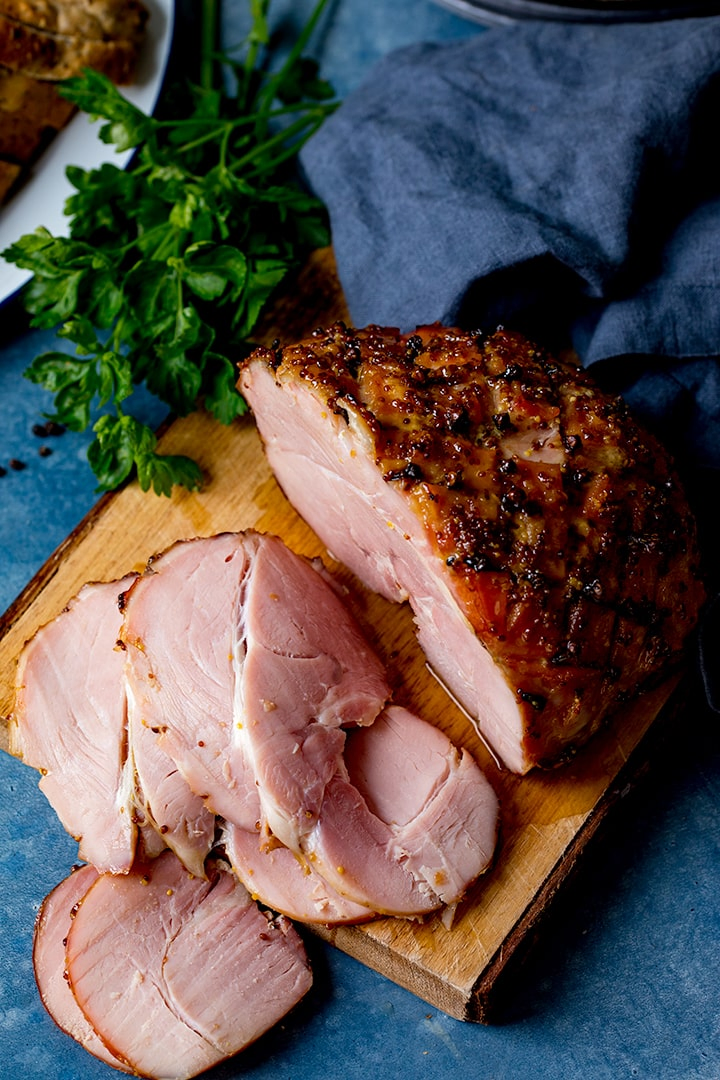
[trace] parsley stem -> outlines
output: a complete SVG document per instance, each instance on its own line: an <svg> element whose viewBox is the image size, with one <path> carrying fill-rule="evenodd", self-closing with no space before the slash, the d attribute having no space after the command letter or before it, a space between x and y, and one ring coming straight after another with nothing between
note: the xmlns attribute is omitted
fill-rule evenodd
<svg viewBox="0 0 720 1080"><path fill-rule="evenodd" d="M323 122L325 116L317 116L300 140L296 140L291 146L286 146L281 152L269 160L263 161L262 165L246 174L246 179L256 177L263 172L273 172L278 169L281 164L290 159L296 156L300 148L319 128Z"/></svg>
<svg viewBox="0 0 720 1080"><path fill-rule="evenodd" d="M200 86L206 91L210 91L216 88L216 62L218 55L219 21L219 9L218 0L203 0L202 9L201 34Z"/></svg>
<svg viewBox="0 0 720 1080"><path fill-rule="evenodd" d="M250 111L249 97L255 75L259 69L258 57L260 49L268 45L269 41L269 33L267 19L269 4L269 0L250 0L250 4L252 19L251 29L247 39L247 49L244 64L235 71L238 78L237 103L238 109L245 112Z"/></svg>
<svg viewBox="0 0 720 1080"><path fill-rule="evenodd" d="M255 110L259 113L257 131L263 129L262 122L264 118L264 130L267 130L267 121L272 103L286 79L289 73L296 65L300 59L314 31L327 4L328 0L319 0L308 20L301 31L280 68L265 84L258 93L255 102Z"/></svg>
<svg viewBox="0 0 720 1080"><path fill-rule="evenodd" d="M158 119L153 121L154 130L159 131L166 128L172 131L181 131L185 126L193 129L206 128L202 135L198 137L201 141L213 139L223 132L225 128L248 127L255 123L255 115L241 115L230 118L222 119L208 118L204 119L192 118L185 120L168 119L164 120ZM334 108L336 103L299 101L284 104L267 112L267 118L272 121L290 114L305 111L311 111L320 108ZM176 148L178 152L183 152L186 148L196 145L193 143L181 144Z"/></svg>
<svg viewBox="0 0 720 1080"><path fill-rule="evenodd" d="M282 157L294 155L302 142L314 132L330 110L327 106L318 106L308 110L305 115L259 144L231 164L230 169L233 173L239 172L275 146L286 144L296 136L306 132L305 137L300 141L296 139L286 148L287 152ZM272 164L263 164L259 169L263 171L272 168ZM305 132L309 126L311 131Z"/></svg>

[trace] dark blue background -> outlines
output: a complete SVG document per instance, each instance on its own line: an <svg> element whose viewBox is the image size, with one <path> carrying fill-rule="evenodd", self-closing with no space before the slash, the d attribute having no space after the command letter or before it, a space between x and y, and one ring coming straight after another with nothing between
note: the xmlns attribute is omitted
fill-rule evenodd
<svg viewBox="0 0 720 1080"><path fill-rule="evenodd" d="M718 1011L718 971L720 967L720 748L715 721L704 709L697 679L687 694L687 707L639 790L623 801L607 833L594 845L518 982L504 1023L488 1028L456 1022L337 951L313 943L317 984L309 1000L294 1015L241 1058L211 1075L262 1080L531 1080L614 1080L637 1077L657 1080L716 1080L720 1074L720 1019ZM35 773L4 755L0 758L0 1076L5 1080L90 1080L111 1074L52 1026L38 1000L31 972L31 924L40 901L74 861L76 849L39 793ZM51 334L26 332L21 308L10 302L0 312L0 463L20 457L28 467L0 478L0 609L4 609L94 502L94 480L84 460L85 438L67 434L51 442L53 455L41 458L31 429L46 402L42 393L20 376L34 354L56 344ZM466 39L483 32L424 0L340 0L317 45L324 69L344 96L366 77L374 61L394 47L424 40ZM226 41L239 39L245 4L225 3ZM282 1L273 10L299 22L310 8L307 0ZM161 418L148 402L148 418Z"/></svg>

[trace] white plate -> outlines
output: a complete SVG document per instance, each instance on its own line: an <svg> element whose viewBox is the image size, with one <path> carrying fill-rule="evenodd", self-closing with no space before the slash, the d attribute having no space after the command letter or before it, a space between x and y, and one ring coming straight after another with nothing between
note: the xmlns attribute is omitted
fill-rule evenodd
<svg viewBox="0 0 720 1080"><path fill-rule="evenodd" d="M113 146L101 142L97 134L100 124L91 122L85 114L79 112L55 138L36 163L30 176L21 189L0 211L0 253L25 234L43 225L55 235L67 235L69 223L63 212L66 199L74 190L67 180L65 170L70 164L89 170L108 162L124 167L132 155L132 151L117 152ZM150 16L135 80L132 86L120 88L123 95L145 113L152 113L159 96L171 48L174 20L174 0L145 0ZM0 255L0 304L10 296L31 277L31 273L7 262Z"/></svg>

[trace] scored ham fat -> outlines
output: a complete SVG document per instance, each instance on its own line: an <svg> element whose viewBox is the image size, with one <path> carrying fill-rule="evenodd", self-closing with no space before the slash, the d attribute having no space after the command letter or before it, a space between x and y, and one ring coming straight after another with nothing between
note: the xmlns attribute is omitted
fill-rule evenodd
<svg viewBox="0 0 720 1080"><path fill-rule="evenodd" d="M357 330L338 323L296 344L258 349L242 363L238 387L251 406L270 464L285 495L336 557L370 587L391 600L411 602L420 642L433 671L477 725L482 736L508 768L519 773L564 760L597 729L606 715L651 681L678 664L704 598L693 518L665 449L637 425L619 399L601 391L576 364L552 357L516 334L500 330L486 338L438 326L420 327L413 335L373 326Z"/></svg>

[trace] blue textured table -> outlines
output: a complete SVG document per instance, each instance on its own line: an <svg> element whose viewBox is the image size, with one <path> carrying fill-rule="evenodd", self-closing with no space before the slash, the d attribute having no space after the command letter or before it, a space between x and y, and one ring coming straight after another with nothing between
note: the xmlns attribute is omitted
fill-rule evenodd
<svg viewBox="0 0 720 1080"><path fill-rule="evenodd" d="M392 1080L396 1078L498 1080L616 1080L627 1077L719 1080L720 1074L720 1014L718 998L720 955L720 744L716 724L691 685L687 709L639 787L620 805L603 837L596 840L518 978L502 1024L483 1028L454 1021L336 950L310 940L316 978L310 997L288 1020L240 1058L211 1075L262 1080ZM39 1002L32 975L31 945L33 918L44 895L65 875L77 852L38 790L36 774L8 756L0 754L0 1079L90 1080L111 1074L54 1027ZM94 481L84 458L86 439L72 435L41 439L31 431L47 401L21 374L34 355L57 343L51 333L29 332L20 304L13 300L0 308L0 463L8 472L0 477L0 610L4 610L95 502ZM398 45L421 39L444 40L480 31L424 0L339 0L317 47L324 72L344 95L366 74L375 58ZM238 40L243 22L244 3L226 4L225 41ZM276 7L300 19L310 5L303 1ZM20 470L7 467L12 458L25 464ZM148 418L161 419L148 404Z"/></svg>

